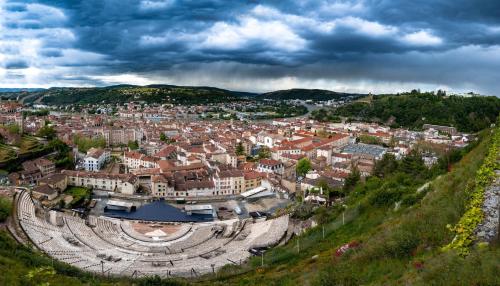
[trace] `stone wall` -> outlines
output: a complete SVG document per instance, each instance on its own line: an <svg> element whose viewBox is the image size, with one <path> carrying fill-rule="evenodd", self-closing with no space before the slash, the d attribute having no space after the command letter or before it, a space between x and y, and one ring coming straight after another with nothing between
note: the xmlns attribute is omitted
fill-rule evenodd
<svg viewBox="0 0 500 286"><path fill-rule="evenodd" d="M490 242L494 240L499 238L500 218L500 171L496 170L497 178L492 185L485 189L484 198L483 208L484 218L476 230L476 235L479 241Z"/></svg>

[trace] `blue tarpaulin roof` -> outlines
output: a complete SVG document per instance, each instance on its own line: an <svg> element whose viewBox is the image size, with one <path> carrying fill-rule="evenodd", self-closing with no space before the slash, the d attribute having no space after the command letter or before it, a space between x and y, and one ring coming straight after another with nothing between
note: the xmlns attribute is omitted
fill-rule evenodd
<svg viewBox="0 0 500 286"><path fill-rule="evenodd" d="M125 211L113 210L106 210L104 215L111 217L118 218L122 218L134 220L156 221L177 222L192 222L209 221L213 220L212 215L200 215L202 214L189 215L174 207L162 201L157 201L144 205L140 207L135 211L129 212Z"/></svg>

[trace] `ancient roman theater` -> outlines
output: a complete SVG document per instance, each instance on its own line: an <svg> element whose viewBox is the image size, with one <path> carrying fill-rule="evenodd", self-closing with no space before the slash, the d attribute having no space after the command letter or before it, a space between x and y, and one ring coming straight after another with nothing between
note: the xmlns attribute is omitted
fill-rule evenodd
<svg viewBox="0 0 500 286"><path fill-rule="evenodd" d="M242 263L251 256L249 249L276 245L286 237L289 219L287 215L273 219L255 222L250 219L244 220L232 219L234 220L197 223L142 222L89 216L85 219L65 213L46 210L33 200L28 191L22 191L16 194L15 202L17 217L20 227L34 246L53 258L87 271L106 275L139 277L157 275L164 277L192 277L213 272L225 265Z"/></svg>

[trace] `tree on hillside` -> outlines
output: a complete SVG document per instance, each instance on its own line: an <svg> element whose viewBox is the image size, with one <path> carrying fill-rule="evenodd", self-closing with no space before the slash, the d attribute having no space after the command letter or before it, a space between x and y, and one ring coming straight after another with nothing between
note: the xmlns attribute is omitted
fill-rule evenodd
<svg viewBox="0 0 500 286"><path fill-rule="evenodd" d="M74 135L73 140L76 146L77 144L78 150L79 152L86 153L90 148L94 147L98 148L102 148L106 147L106 141L103 137L91 138L86 137L79 135Z"/></svg>
<svg viewBox="0 0 500 286"><path fill-rule="evenodd" d="M379 145L383 146L384 144L381 140L380 138L374 136L366 135L360 135L358 138L359 142L366 144Z"/></svg>
<svg viewBox="0 0 500 286"><path fill-rule="evenodd" d="M131 150L135 150L139 149L139 145L137 140L132 141L132 140L128 142L128 148Z"/></svg>
<svg viewBox="0 0 500 286"><path fill-rule="evenodd" d="M168 137L166 134L162 133L160 135L160 141L164 142L168 144L172 144L172 143L176 142L175 139Z"/></svg>
<svg viewBox="0 0 500 286"><path fill-rule="evenodd" d="M344 195L344 193L339 189L328 185L327 181L323 179L322 179L317 183L316 187L323 190L323 195L324 195L330 199L330 200L336 198L345 196Z"/></svg>
<svg viewBox="0 0 500 286"><path fill-rule="evenodd" d="M258 158L261 159L269 158L271 157L271 153L268 147L264 146L262 146L259 150L258 154Z"/></svg>
<svg viewBox="0 0 500 286"><path fill-rule="evenodd" d="M71 148L65 143L59 139L57 138L56 138L49 141L48 146L53 150L57 152L62 154L66 154L71 151Z"/></svg>
<svg viewBox="0 0 500 286"><path fill-rule="evenodd" d="M311 169L312 168L311 163L308 158L302 158L297 162L296 169L297 176L301 176L304 177Z"/></svg>
<svg viewBox="0 0 500 286"><path fill-rule="evenodd" d="M386 153L382 158L382 159L376 162L374 166L373 176L374 175L381 178L382 178L396 171L397 171L399 165L398 162L393 154Z"/></svg>
<svg viewBox="0 0 500 286"><path fill-rule="evenodd" d="M38 130L37 135L37 136L45 138L49 140L50 140L56 137L56 131L53 127L46 125L44 126Z"/></svg>
<svg viewBox="0 0 500 286"><path fill-rule="evenodd" d="M74 161L73 157L71 153L71 148L65 143L59 139L57 138L56 138L49 141L48 146L49 148L57 153L53 158L57 167L69 168L73 167L74 163Z"/></svg>
<svg viewBox="0 0 500 286"><path fill-rule="evenodd" d="M359 169L354 165L351 166L351 171L350 173L345 180L344 185L344 191L349 191L353 189L360 180L361 176Z"/></svg>
<svg viewBox="0 0 500 286"><path fill-rule="evenodd" d="M245 150L243 146L242 142L239 142L236 147L235 150L236 155L241 156L241 155L245 155Z"/></svg>
<svg viewBox="0 0 500 286"><path fill-rule="evenodd" d="M414 150L412 150L409 154L402 159L399 168L400 171L409 175L413 177L423 178L427 177L428 173L429 173L426 166L425 165L421 155L418 151Z"/></svg>
<svg viewBox="0 0 500 286"><path fill-rule="evenodd" d="M326 223L330 220L330 214L328 210L325 206L321 206L314 211L314 215L315 219L318 224L322 225Z"/></svg>

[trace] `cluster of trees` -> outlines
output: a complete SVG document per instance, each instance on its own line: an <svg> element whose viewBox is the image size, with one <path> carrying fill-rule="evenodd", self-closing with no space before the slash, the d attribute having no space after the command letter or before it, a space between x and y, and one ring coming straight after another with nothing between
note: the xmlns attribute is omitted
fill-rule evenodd
<svg viewBox="0 0 500 286"><path fill-rule="evenodd" d="M59 139L55 138L48 142L48 147L52 150L56 152L56 154L53 158L57 167L66 168L70 169L71 168L72 168L74 164L74 160L71 152L71 148L65 143Z"/></svg>
<svg viewBox="0 0 500 286"><path fill-rule="evenodd" d="M401 160L396 160L395 156L391 154L384 154L383 158L375 163L373 175L381 178L385 178L397 172L403 173L413 177L418 180L420 179L424 180L433 176L431 170L426 167L421 155L417 150L413 150Z"/></svg>
<svg viewBox="0 0 500 286"><path fill-rule="evenodd" d="M282 103L275 107L273 111L276 113L276 118L289 117L291 117L303 115L307 113L308 111L307 107L306 107L302 105L291 105Z"/></svg>
<svg viewBox="0 0 500 286"><path fill-rule="evenodd" d="M37 135L37 136L45 138L49 140L51 140L55 138L57 134L56 135L56 131L52 126L46 125L44 126L38 130Z"/></svg>
<svg viewBox="0 0 500 286"><path fill-rule="evenodd" d="M23 111L22 114L25 119L28 116L36 116L41 117L49 115L50 111L47 109L40 109L42 110L27 111Z"/></svg>
<svg viewBox="0 0 500 286"><path fill-rule="evenodd" d="M360 102L356 102L331 110L319 110L312 114L312 118L322 121L336 121L336 116L345 117L351 120L374 121L391 124L394 128L401 126L412 129L421 129L424 124L432 124L454 126L460 131L465 132L476 132L488 127L495 121L500 109L500 99L496 97L478 96L471 97L451 96L444 96L442 92L438 94L431 92L421 93L415 90L410 93L395 95L381 95L373 97L372 103Z"/></svg>
<svg viewBox="0 0 500 286"><path fill-rule="evenodd" d="M361 174L357 166L352 165L354 166L351 166L351 171L344 181L343 191L346 192L351 191L361 179Z"/></svg>
<svg viewBox="0 0 500 286"><path fill-rule="evenodd" d="M368 135L359 135L358 138L359 142L366 144L378 145L385 146L386 144L381 141L382 140L377 137Z"/></svg>
<svg viewBox="0 0 500 286"><path fill-rule="evenodd" d="M320 180L317 185L316 187L319 189L321 189L324 195L330 199L341 197L345 196L346 192L345 193L345 189L331 187L325 180Z"/></svg>
<svg viewBox="0 0 500 286"><path fill-rule="evenodd" d="M265 116L261 115L258 117L261 119L284 118L298 116L306 114L309 110L303 105L288 104L280 102L278 103L268 103L265 105L259 105L255 107L245 107L242 111L249 112L265 112L274 113Z"/></svg>
<svg viewBox="0 0 500 286"><path fill-rule="evenodd" d="M297 162L296 169L296 173L298 177L305 177L306 174L311 170L312 166L310 161L306 158L302 158Z"/></svg>
<svg viewBox="0 0 500 286"><path fill-rule="evenodd" d="M263 159L270 158L271 156L271 150L267 147L262 145L258 152L258 159Z"/></svg>
<svg viewBox="0 0 500 286"><path fill-rule="evenodd" d="M342 122L341 117L335 114L334 110L322 108L321 109L313 110L310 115L310 118L320 121L329 122L339 123Z"/></svg>
<svg viewBox="0 0 500 286"><path fill-rule="evenodd" d="M417 193L416 188L425 182L435 177L448 171L450 165L459 161L466 154L475 147L479 143L474 143L463 149L455 149L450 151L438 159L438 163L429 168L425 164L420 152L416 150L411 151L407 156L398 161L393 154L385 154L381 160L377 161L374 167L373 175L362 182L359 170L354 165L350 174L345 180L343 188L336 188L329 186L326 181L321 181L315 186L319 189L322 189L324 195L331 200L335 198L342 197L352 194L354 198L361 196L367 196L366 204L377 206L388 206L396 202L400 202L404 205L411 205L417 202L425 195L425 191ZM297 165L297 174L306 174L310 167L307 159L301 159ZM312 209L308 211L303 208L298 211L300 217L307 213L312 214Z"/></svg>
<svg viewBox="0 0 500 286"><path fill-rule="evenodd" d="M397 203L406 206L413 205L422 199L427 190L417 192L416 189L426 182L445 171L437 168L428 169L425 165L421 155L418 151L413 151L404 158L398 161L392 154L385 154L381 160L377 161L374 167L373 175L367 178L364 182L355 184L351 188L350 194L352 194L350 199L353 200L362 198L361 208L384 207L393 207Z"/></svg>
<svg viewBox="0 0 500 286"><path fill-rule="evenodd" d="M458 149L451 149L438 158L437 163L429 168L425 165L420 152L416 150L413 150L401 160L396 160L395 156L391 154L384 154L383 158L375 163L373 175L380 178L385 178L395 173L403 173L412 177L416 180L425 180L444 173L450 170L452 164L459 162L465 155L478 145L482 139L472 142L464 148ZM482 133L480 138L482 138Z"/></svg>
<svg viewBox="0 0 500 286"><path fill-rule="evenodd" d="M78 135L74 135L73 140L73 142L77 145L79 153L80 152L85 153L91 148L105 148L106 146L106 142L104 138L103 137L91 138L86 137Z"/></svg>
<svg viewBox="0 0 500 286"><path fill-rule="evenodd" d="M175 140L167 136L166 134L162 133L160 135L160 139L161 141L166 143L169 144L176 142Z"/></svg>
<svg viewBox="0 0 500 286"><path fill-rule="evenodd" d="M235 151L236 155L240 156L245 155L245 150L243 145L242 142L239 142L236 146Z"/></svg>
<svg viewBox="0 0 500 286"><path fill-rule="evenodd" d="M130 150L138 150L139 148L139 144L137 140L131 141L133 140L129 141L127 145Z"/></svg>
<svg viewBox="0 0 500 286"><path fill-rule="evenodd" d="M450 150L438 159L438 162L429 168L425 166L424 162L420 153L416 150L411 151L407 156L400 160L396 160L394 156L390 154L385 154L382 159L375 163L373 176L367 178L366 182L356 185L353 189L355 196L366 196L365 207L372 206L378 207L395 205L394 203L399 202L404 206L412 205L421 200L425 195L428 189L416 193L416 189L433 178L445 173L450 170L451 165L458 162L469 152L477 146L482 139L483 134L480 135L481 139L468 145L466 148Z"/></svg>

